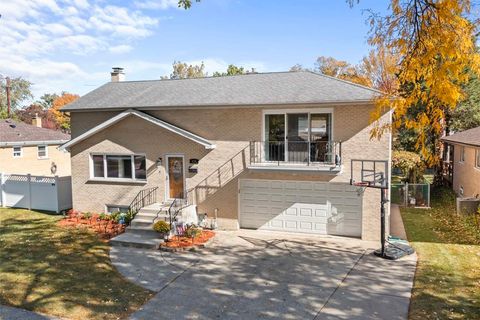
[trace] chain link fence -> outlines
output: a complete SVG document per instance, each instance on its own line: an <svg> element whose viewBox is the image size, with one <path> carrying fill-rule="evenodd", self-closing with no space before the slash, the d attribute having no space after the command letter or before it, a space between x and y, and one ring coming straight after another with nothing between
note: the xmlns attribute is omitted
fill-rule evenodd
<svg viewBox="0 0 480 320"><path fill-rule="evenodd" d="M430 184L425 183L423 184L413 184L406 183L402 184L391 184L391 199L392 203L397 204L401 206L411 207L426 208L430 208Z"/></svg>

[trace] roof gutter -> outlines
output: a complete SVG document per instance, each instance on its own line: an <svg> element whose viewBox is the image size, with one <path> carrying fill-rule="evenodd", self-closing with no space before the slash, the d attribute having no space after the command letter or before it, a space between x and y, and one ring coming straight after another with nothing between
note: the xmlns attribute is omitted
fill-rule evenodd
<svg viewBox="0 0 480 320"><path fill-rule="evenodd" d="M46 141L24 141L0 142L0 147L19 146L25 146L44 145L60 145L65 143L70 140L50 140Z"/></svg>
<svg viewBox="0 0 480 320"><path fill-rule="evenodd" d="M480 147L480 144L476 144L461 142L449 140L441 138L441 140L445 143L459 145L474 147Z"/></svg>
<svg viewBox="0 0 480 320"><path fill-rule="evenodd" d="M357 100L355 101L334 101L316 102L294 103L280 103L258 104L233 104L229 105L221 104L194 105L174 106L132 106L128 107L104 108L86 108L59 110L62 112L80 112L103 111L125 111L133 108L137 110L166 110L189 109L208 109L217 108L221 109L236 108L248 108L271 107L279 107L302 106L331 106L354 105L363 105L374 104L375 100Z"/></svg>

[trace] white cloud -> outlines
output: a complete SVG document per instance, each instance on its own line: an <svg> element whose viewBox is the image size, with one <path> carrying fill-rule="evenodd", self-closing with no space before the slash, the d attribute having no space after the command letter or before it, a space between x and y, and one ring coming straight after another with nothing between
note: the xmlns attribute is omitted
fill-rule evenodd
<svg viewBox="0 0 480 320"><path fill-rule="evenodd" d="M121 54L130 52L133 48L132 46L128 45L116 45L118 46L113 46L109 48L109 51L112 53L117 54Z"/></svg>
<svg viewBox="0 0 480 320"><path fill-rule="evenodd" d="M156 9L165 10L171 8L178 8L178 0L149 0L145 1L135 1L134 4L137 8L144 9Z"/></svg>
<svg viewBox="0 0 480 320"><path fill-rule="evenodd" d="M10 0L2 2L0 26L0 73L12 76L21 76L35 83L34 91L41 95L40 89L48 92L64 90L82 81L98 84L108 79L108 69L101 73L93 75L81 69L76 56L88 56L99 53L106 54L118 54L130 52L133 48L133 44L139 39L151 35L160 21L137 8L132 9L128 2L114 1L115 5L111 5L104 0Z"/></svg>

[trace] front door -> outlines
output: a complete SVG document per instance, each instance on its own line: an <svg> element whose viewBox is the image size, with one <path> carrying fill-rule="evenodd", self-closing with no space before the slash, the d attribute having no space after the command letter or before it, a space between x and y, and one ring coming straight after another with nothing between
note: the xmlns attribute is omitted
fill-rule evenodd
<svg viewBox="0 0 480 320"><path fill-rule="evenodd" d="M184 198L184 168L183 157L179 156L168 156L167 158L168 166L167 171L168 169L168 197L172 199L177 198Z"/></svg>

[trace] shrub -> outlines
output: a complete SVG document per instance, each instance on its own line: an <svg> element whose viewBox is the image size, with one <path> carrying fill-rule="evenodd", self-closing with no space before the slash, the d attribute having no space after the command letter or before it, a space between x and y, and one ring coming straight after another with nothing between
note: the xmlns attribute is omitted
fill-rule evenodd
<svg viewBox="0 0 480 320"><path fill-rule="evenodd" d="M423 176L425 170L425 166L423 161L419 155L413 152L405 151L394 151L392 157L392 166L401 170L406 177L406 182L412 183L416 183L423 182L424 179Z"/></svg>
<svg viewBox="0 0 480 320"><path fill-rule="evenodd" d="M161 221L157 221L153 226L153 228L156 232L160 233L165 234L170 232L170 226L166 221L160 220Z"/></svg>
<svg viewBox="0 0 480 320"><path fill-rule="evenodd" d="M88 212L84 212L86 213L83 213L83 218L88 219L92 217L92 213Z"/></svg>
<svg viewBox="0 0 480 320"><path fill-rule="evenodd" d="M188 225L185 230L185 236L190 238L194 238L200 235L202 231L202 229L193 224L189 225Z"/></svg>
<svg viewBox="0 0 480 320"><path fill-rule="evenodd" d="M130 224L130 222L134 219L135 215L134 212L130 211L129 210L126 214L125 212L124 220L126 224Z"/></svg>
<svg viewBox="0 0 480 320"><path fill-rule="evenodd" d="M110 215L110 220L114 221L114 222L118 223L121 217L121 213L119 212L112 212Z"/></svg>

